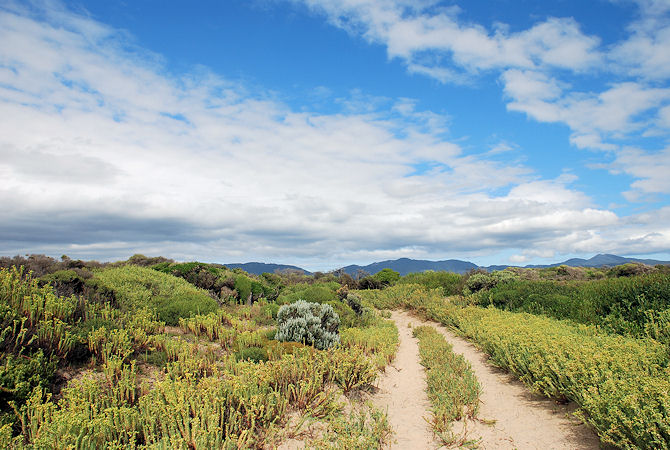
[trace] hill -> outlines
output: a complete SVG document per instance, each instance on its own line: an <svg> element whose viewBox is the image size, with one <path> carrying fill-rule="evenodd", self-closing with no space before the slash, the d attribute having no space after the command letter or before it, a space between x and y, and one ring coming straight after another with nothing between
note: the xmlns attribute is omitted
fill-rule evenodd
<svg viewBox="0 0 670 450"><path fill-rule="evenodd" d="M278 270L294 270L299 271L307 275L311 275L311 272L296 266L290 265L256 262L251 262L247 263L235 263L223 264L230 269L239 268L251 274L260 275L263 273L273 273Z"/></svg>
<svg viewBox="0 0 670 450"><path fill-rule="evenodd" d="M448 271L462 274L472 269L480 268L489 271L495 271L514 266L505 265L478 266L471 262L453 259L440 261L418 260L406 258L376 262L365 266L353 265L346 266L340 269L354 277L360 270L373 274L385 268L389 268L398 272L403 276L409 273L431 270L438 271ZM599 254L589 259L573 258L562 262L545 265L528 265L523 268L540 268L555 267L563 265L574 267L599 267L614 266L629 263L641 263L649 265L670 265L670 261L664 261L649 259L628 258L610 254Z"/></svg>
<svg viewBox="0 0 670 450"><path fill-rule="evenodd" d="M361 270L371 274L376 273L385 268L389 268L400 273L403 276L409 273L418 272L423 272L428 270L441 271L446 271L458 273L464 273L472 269L476 269L478 266L470 262L452 259L440 261L417 260L406 258L401 258L396 260L388 260L380 262L376 262L365 266L353 265L346 266L341 269L346 273L354 276Z"/></svg>

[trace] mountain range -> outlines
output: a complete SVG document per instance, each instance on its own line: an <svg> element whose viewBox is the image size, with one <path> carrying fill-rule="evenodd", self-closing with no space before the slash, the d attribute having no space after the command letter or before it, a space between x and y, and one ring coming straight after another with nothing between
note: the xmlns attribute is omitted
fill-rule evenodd
<svg viewBox="0 0 670 450"><path fill-rule="evenodd" d="M267 263L255 262L251 262L247 263L237 263L223 264L230 269L240 268L247 272L247 273L259 275L263 273L274 273L275 271L292 270L302 272L308 275L312 274L308 271L296 266L291 265Z"/></svg>
<svg viewBox="0 0 670 450"><path fill-rule="evenodd" d="M356 265L345 266L339 269L355 277L361 271L370 274L374 274L385 268L389 268L403 275L414 272L421 272L429 270L440 271L448 271L463 274L470 270L480 268L490 271L501 270L511 266L504 265L478 266L471 262L452 259L439 261L419 260L406 258L376 262L364 266ZM597 267L614 266L629 263L641 263L649 265L670 265L670 261L664 261L623 257L610 254L599 254L589 259L574 258L558 263L543 265L528 265L523 268L543 268L563 265L575 267ZM268 272L272 273L276 270L283 270L287 269L300 271L309 275L309 271L296 266L279 264L271 264L256 262L242 263L224 264L230 268L241 268L249 273L257 274Z"/></svg>

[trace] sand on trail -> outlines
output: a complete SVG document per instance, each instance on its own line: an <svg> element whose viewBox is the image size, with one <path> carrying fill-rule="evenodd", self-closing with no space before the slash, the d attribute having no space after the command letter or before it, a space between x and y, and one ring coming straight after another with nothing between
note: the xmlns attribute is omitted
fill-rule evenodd
<svg viewBox="0 0 670 450"><path fill-rule="evenodd" d="M599 439L593 430L571 415L575 408L574 404L562 405L533 393L518 380L488 362L488 357L469 342L436 323L423 320L402 311L393 311L392 317L400 333L400 345L396 359L379 382L380 398L376 402L377 406L388 407L389 420L397 433L398 448L428 449L438 447L437 442L432 440L426 419L430 417L430 406L425 391L426 386L424 369L419 362L417 339L413 338L408 323L414 326L430 325L436 328L453 347L454 352L462 355L470 362L482 389L478 419L455 424L453 429L457 434L465 425L468 439L479 439L478 447L485 449L599 449ZM483 421L495 421L490 425Z"/></svg>

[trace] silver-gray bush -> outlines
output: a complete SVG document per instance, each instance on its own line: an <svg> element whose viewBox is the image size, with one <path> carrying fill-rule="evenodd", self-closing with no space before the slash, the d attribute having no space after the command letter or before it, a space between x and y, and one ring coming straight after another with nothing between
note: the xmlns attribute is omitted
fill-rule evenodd
<svg viewBox="0 0 670 450"><path fill-rule="evenodd" d="M318 349L325 349L340 343L340 338L338 330L340 322L339 316L329 304L310 303L303 300L299 300L294 303L282 306L279 310L277 316L278 327L275 339L281 341L292 341L312 345Z"/></svg>

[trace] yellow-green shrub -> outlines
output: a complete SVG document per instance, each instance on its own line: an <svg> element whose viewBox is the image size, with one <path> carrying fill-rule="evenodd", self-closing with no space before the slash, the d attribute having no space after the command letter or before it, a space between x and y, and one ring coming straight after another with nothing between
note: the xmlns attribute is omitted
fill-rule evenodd
<svg viewBox="0 0 670 450"><path fill-rule="evenodd" d="M208 295L206 291L195 287L183 279L147 268L130 265L110 268L95 272L95 278L114 291L121 309L133 311L139 309L149 307L155 309L158 313L160 320L171 325L177 325L180 318L188 317L198 314L205 314L215 311L218 307L217 302Z"/></svg>
<svg viewBox="0 0 670 450"><path fill-rule="evenodd" d="M362 328L357 327L345 329L341 331L341 347L348 348L356 347L362 350L365 354L373 359L378 369L382 370L393 361L399 344L398 330L394 324L390 321L380 320L373 326Z"/></svg>
<svg viewBox="0 0 670 450"><path fill-rule="evenodd" d="M422 365L426 367L428 394L432 404L433 419L432 424L437 435L448 445L454 443L454 438L451 432L451 423L465 416L474 417L478 411L480 387L469 363L460 355L454 354L452 346L431 326L421 326L413 329L413 335L419 339L419 351Z"/></svg>

